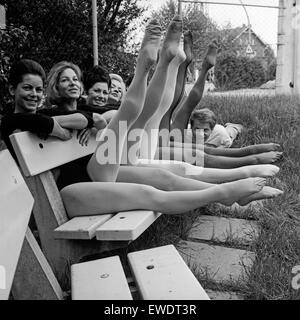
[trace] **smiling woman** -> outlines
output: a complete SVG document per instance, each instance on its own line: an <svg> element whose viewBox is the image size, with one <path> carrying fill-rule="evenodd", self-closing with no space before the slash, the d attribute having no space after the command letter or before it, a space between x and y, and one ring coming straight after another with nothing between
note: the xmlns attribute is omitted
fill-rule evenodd
<svg viewBox="0 0 300 320"><path fill-rule="evenodd" d="M121 103L122 99L124 96L126 90L124 81L123 81L122 77L116 74L110 74L111 81L111 85L108 102L111 104L115 104L116 105Z"/></svg>
<svg viewBox="0 0 300 320"><path fill-rule="evenodd" d="M37 107L41 101L43 96L43 81L40 76L32 74L28 74L23 77L22 83L21 81L16 87L10 86L9 92L10 90L11 95L15 97L15 113L24 112L31 112L29 113L35 112Z"/></svg>
<svg viewBox="0 0 300 320"><path fill-rule="evenodd" d="M48 77L47 96L47 100L53 105L60 105L60 108L70 111L76 110L77 106L77 101L80 97L83 91L83 86L81 82L81 72L78 66L70 62L62 61L53 66L49 73Z"/></svg>
<svg viewBox="0 0 300 320"><path fill-rule="evenodd" d="M84 75L84 84L85 90L87 94L87 102L88 106L102 110L102 107L106 105L108 100L110 85L111 87L111 81L108 73L103 67L99 66L95 66Z"/></svg>
<svg viewBox="0 0 300 320"><path fill-rule="evenodd" d="M24 59L22 62L14 64L10 71L9 84L9 90L10 94L14 97L15 108L14 113L27 112L34 113L36 109L41 102L43 97L44 83L46 78L45 73L43 69L39 64L32 60Z"/></svg>

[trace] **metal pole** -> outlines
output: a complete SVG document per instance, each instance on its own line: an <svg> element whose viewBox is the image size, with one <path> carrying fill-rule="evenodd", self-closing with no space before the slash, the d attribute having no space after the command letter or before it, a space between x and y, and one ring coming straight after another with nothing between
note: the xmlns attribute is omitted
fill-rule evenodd
<svg viewBox="0 0 300 320"><path fill-rule="evenodd" d="M251 25L249 16L245 6L243 2L241 1L243 0L239 0L242 5L247 17L248 23L248 40L250 46L251 44Z"/></svg>
<svg viewBox="0 0 300 320"><path fill-rule="evenodd" d="M99 62L98 53L98 33L97 14L97 0L92 0L92 16L93 34L93 55L94 67L96 64L97 66Z"/></svg>
<svg viewBox="0 0 300 320"><path fill-rule="evenodd" d="M182 1L180 0L178 0L178 15L182 15Z"/></svg>
<svg viewBox="0 0 300 320"><path fill-rule="evenodd" d="M222 5L240 6L254 7L267 8L279 9L282 7L278 6L262 5L255 4L246 4L244 5L236 3L217 2L213 1L205 1L187 0L180 0L180 2L185 3L203 3L207 4Z"/></svg>

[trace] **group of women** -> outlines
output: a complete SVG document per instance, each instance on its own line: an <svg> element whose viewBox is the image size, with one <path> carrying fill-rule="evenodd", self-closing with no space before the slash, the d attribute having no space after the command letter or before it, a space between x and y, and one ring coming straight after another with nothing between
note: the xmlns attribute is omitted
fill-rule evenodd
<svg viewBox="0 0 300 320"><path fill-rule="evenodd" d="M14 112L3 117L1 124L1 134L8 148L14 154L8 136L16 130L28 130L42 137L53 136L63 140L71 139L73 129L78 130L79 144L88 143L89 135L98 133L98 146L93 155L73 162L62 167L58 182L63 201L70 217L141 209L157 211L168 214L180 214L213 202L231 205L236 202L243 206L254 200L273 198L282 194L281 190L266 186L266 178L278 174L279 168L273 164L281 155L276 144L267 144L251 146L245 148L222 150L211 148L198 149L190 147L193 159L185 155L187 148L183 145L176 145L159 141L159 131L174 126L181 130L186 126L186 120L201 99L206 75L215 62L216 49L214 45L209 47L200 75L187 99L179 106L183 91L186 70L191 60L191 35L186 33L182 42L182 18L176 15L169 25L162 43L162 30L157 20L151 20L147 26L136 64L134 77L126 93L124 84L118 78L119 86L105 73L101 67L95 67L84 75L83 80L79 67L69 62L60 62L53 66L48 75L47 80L43 68L33 60L20 60L12 66L9 79L9 90L14 99ZM112 131L115 137L116 162L102 163L105 138ZM114 93L112 100L117 100L119 96L123 102L114 111L107 107L109 90ZM42 101L45 86L47 100L51 108L38 108ZM140 138L133 143L128 138L133 130ZM204 167L195 165L195 157L204 158ZM121 134L119 124L126 121L127 133ZM148 84L149 71L156 64L154 73ZM85 104L79 101L85 91L87 96ZM136 151L127 159L128 151L134 147ZM171 155L171 161L166 161L165 154ZM176 108L176 116L171 119Z"/></svg>

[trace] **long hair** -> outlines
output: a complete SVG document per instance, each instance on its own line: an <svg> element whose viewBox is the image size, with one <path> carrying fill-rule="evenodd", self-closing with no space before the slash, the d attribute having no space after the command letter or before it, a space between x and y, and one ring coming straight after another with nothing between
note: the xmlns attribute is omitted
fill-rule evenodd
<svg viewBox="0 0 300 320"><path fill-rule="evenodd" d="M47 101L52 105L61 103L61 97L58 89L58 85L60 77L63 71L67 69L72 69L75 73L76 74L81 85L81 89L80 96L83 92L82 78L82 74L80 68L76 65L70 62L65 61L61 61L53 66L50 71L47 78L47 86L46 91L47 97Z"/></svg>

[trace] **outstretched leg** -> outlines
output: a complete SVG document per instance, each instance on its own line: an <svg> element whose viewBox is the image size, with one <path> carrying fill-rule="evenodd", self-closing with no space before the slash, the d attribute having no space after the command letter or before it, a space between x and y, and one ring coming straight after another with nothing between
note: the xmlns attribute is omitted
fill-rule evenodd
<svg viewBox="0 0 300 320"><path fill-rule="evenodd" d="M204 153L217 156L234 157L240 157L273 151L280 152L281 148L282 147L278 144L274 143L270 143L253 145L248 146L239 148L217 148L211 147L204 145L198 145L194 143L187 143L189 144L178 142L180 141L174 141L169 143L172 148L173 146L179 148L186 147L198 149L204 149Z"/></svg>
<svg viewBox="0 0 300 320"><path fill-rule="evenodd" d="M181 44L176 55L169 64L166 82L165 88L163 94L162 99L158 108L152 117L148 121L145 126L141 142L141 148L140 157L143 158L154 159L158 143L159 125L163 116L170 107L174 94L178 69L180 65L185 59L186 57ZM166 139L169 140L168 132L166 132Z"/></svg>
<svg viewBox="0 0 300 320"><path fill-rule="evenodd" d="M251 178L215 186L204 190L196 191L162 191L149 186L124 183L97 182L79 183L68 186L61 190L61 195L69 217L88 215L95 215L120 212L120 211L139 210L152 210L168 214L180 214L214 202L219 202L226 205L230 205L242 199L246 199L251 196L262 191L265 184L265 180L261 178Z"/></svg>
<svg viewBox="0 0 300 320"><path fill-rule="evenodd" d="M209 183L217 184L221 183L230 182L251 177L262 177L266 178L275 176L280 170L277 166L268 164L247 166L242 167L238 168L228 169L206 168L195 166L188 163L177 161L150 160L146 159L140 159L138 165L144 167L153 167L159 169L165 169L177 175Z"/></svg>
<svg viewBox="0 0 300 320"><path fill-rule="evenodd" d="M127 157L127 164L133 165L137 162L141 145L141 138L147 123L159 107L161 102L166 83L169 65L172 60L177 54L180 40L182 33L182 18L177 14L170 23L159 55L159 60L154 73L148 87L144 105L142 111L130 130L136 133L140 140L137 142L132 140L128 137L127 153L131 155L131 158ZM134 148L138 149L136 153L128 153ZM122 159L126 158L124 154Z"/></svg>
<svg viewBox="0 0 300 320"><path fill-rule="evenodd" d="M216 168L225 169L236 168L244 166L262 164L270 164L274 163L280 159L283 153L274 151L241 157L228 157L211 155L204 152L200 150L194 149L185 148L167 147L162 147L158 149L154 159L169 160L174 160L187 162L191 164L203 166L209 168Z"/></svg>
<svg viewBox="0 0 300 320"><path fill-rule="evenodd" d="M147 77L150 69L157 59L157 54L161 38L161 28L157 21L152 19L146 28L145 34L138 58L134 77L125 97L119 109L102 133L98 147L88 163L87 169L90 176L94 181L115 181L117 176L120 164L123 147L126 138L127 132L121 134L119 124L122 122L126 124L128 131L141 112L145 99L147 84ZM113 148L114 158L108 163L100 163L104 157L105 152L109 152L109 148ZM106 136L108 139L108 144L104 140ZM109 137L111 137L111 142Z"/></svg>
<svg viewBox="0 0 300 320"><path fill-rule="evenodd" d="M184 50L186 57L185 61L180 65L177 76L176 80L176 84L174 96L172 103L170 107L165 114L161 120L160 125L160 130L165 129L170 131L171 127L170 128L171 120L172 116L175 110L179 105L182 101L183 98L188 67L192 61L192 48L193 42L192 37L192 33L189 31L184 34Z"/></svg>
<svg viewBox="0 0 300 320"><path fill-rule="evenodd" d="M203 62L199 77L193 87L190 93L176 113L171 126L171 129L177 129L181 130L183 136L183 134L185 129L187 128L190 116L193 111L197 105L200 101L203 95L206 77L209 70L214 66L216 62L217 50L217 44L214 40L209 46L209 47Z"/></svg>

